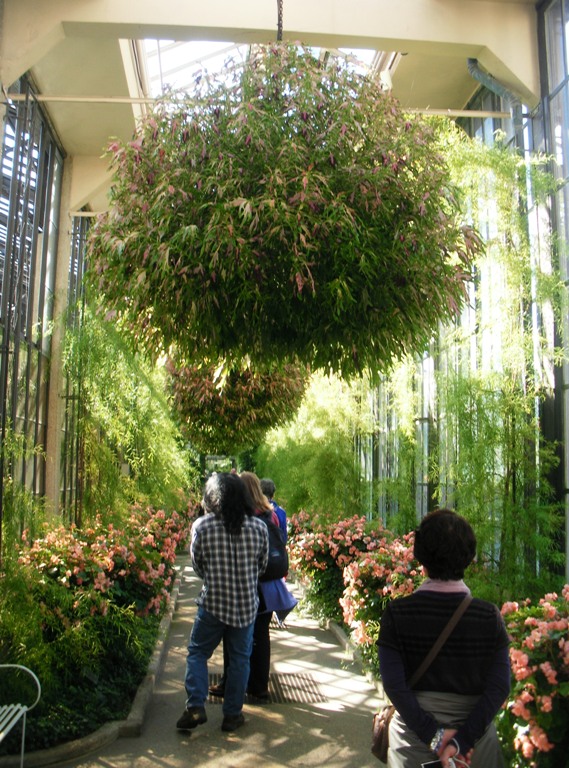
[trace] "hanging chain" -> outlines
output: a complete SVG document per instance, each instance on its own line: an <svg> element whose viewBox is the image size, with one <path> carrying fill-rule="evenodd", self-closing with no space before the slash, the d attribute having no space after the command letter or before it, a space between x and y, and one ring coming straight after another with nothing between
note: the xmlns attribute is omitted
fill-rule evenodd
<svg viewBox="0 0 569 768"><path fill-rule="evenodd" d="M282 41L283 37L283 0L277 0L278 14L277 38L278 42Z"/></svg>

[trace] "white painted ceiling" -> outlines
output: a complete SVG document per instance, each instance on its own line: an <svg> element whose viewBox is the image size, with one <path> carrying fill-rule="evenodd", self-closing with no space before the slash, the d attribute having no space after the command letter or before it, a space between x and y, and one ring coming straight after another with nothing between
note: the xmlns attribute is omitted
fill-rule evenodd
<svg viewBox="0 0 569 768"><path fill-rule="evenodd" d="M45 99L45 108L66 154L78 157L101 157L110 140L116 137L127 141L132 135L140 109L133 97L153 94L151 78L153 63L145 58L144 51L147 27L142 31L137 41L121 39L106 30L101 32L102 24L93 24L91 28L79 23L64 25L65 33L41 55L36 58L29 71L40 95ZM463 110L480 86L468 70L467 59L478 51L471 42L470 47L462 42L455 45L410 46L409 50L400 49L396 67L391 72L392 91L404 107L422 110ZM254 42L251 30L226 27L223 38L226 44ZM535 6L534 0L469 0L469 6L498 6ZM442 13L458 7L465 0L430 0L431 5ZM315 32L312 39L302 41L310 46L345 45L350 41L319 40ZM413 10L414 2L410 0L392 0L403 15ZM175 40L176 29L169 25L162 30L162 39ZM132 15L136 18L138 3L132 2ZM132 21L121 28L136 29L136 22ZM12 4L19 0L3 0ZM189 38L186 27L185 42Z"/></svg>

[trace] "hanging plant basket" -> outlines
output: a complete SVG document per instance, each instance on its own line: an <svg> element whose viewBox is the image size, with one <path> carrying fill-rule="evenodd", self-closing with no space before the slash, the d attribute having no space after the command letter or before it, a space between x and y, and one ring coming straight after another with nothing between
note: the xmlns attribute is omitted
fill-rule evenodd
<svg viewBox="0 0 569 768"><path fill-rule="evenodd" d="M192 365L185 365L170 358L167 362L174 408L179 418L183 434L200 453L232 455L254 447L260 443L269 429L280 425L292 418L300 405L308 378L308 372L292 363L273 370L254 370L246 360L229 371L223 363L204 362Z"/></svg>
<svg viewBox="0 0 569 768"><path fill-rule="evenodd" d="M449 184L449 171L432 121L404 114L396 102L372 79L360 75L346 62L331 59L325 66L303 47L275 44L257 49L246 65L226 70L224 82L202 78L193 97L169 97L142 121L132 142L115 142L109 147L114 177L109 210L94 226L89 246L90 281L110 312L122 314L140 343L152 352L175 345L188 360L247 357L256 365L291 359L348 376L366 368L383 369L407 352L423 351L439 321L452 319L462 304L471 257L481 244L474 232L463 224L458 199Z"/></svg>

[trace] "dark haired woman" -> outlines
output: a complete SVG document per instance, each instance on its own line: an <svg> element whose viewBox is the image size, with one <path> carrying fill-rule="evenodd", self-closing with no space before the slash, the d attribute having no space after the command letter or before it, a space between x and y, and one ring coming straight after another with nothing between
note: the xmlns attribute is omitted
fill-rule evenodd
<svg viewBox="0 0 569 768"><path fill-rule="evenodd" d="M381 676L384 690L397 710L390 724L388 768L421 768L422 764L439 758L444 768L452 767L451 757L457 766L469 765L473 768L499 768L503 762L493 720L508 695L510 686L509 639L501 616L496 606L475 597L434 660L412 690L408 682L429 652L456 609L469 590L463 580L465 570L475 557L476 537L469 523L453 511L442 509L430 513L422 521L415 534L414 555L423 567L427 579L412 595L391 601L382 616L378 643Z"/></svg>
<svg viewBox="0 0 569 768"><path fill-rule="evenodd" d="M186 707L176 725L179 730L188 730L208 721L204 705L208 695L208 673L207 662L223 638L229 661L223 710L222 731L233 731L245 724L242 709L248 679L254 625L259 603L257 587L259 575L265 571L268 559L268 536L265 524L254 515L254 505L243 480L233 473L219 473L211 476L206 483L203 500L205 514L197 519L192 526L190 551L194 570L203 580L203 587L197 599L198 608L189 643L186 665L185 687L187 696Z"/></svg>

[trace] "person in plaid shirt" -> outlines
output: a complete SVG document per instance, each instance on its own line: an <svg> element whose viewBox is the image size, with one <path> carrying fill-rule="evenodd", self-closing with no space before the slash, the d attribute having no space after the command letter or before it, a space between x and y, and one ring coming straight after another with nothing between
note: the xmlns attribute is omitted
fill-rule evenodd
<svg viewBox="0 0 569 768"><path fill-rule="evenodd" d="M229 657L223 711L222 731L233 731L245 723L242 710L249 673L254 624L258 608L258 578L266 569L268 558L268 537L266 525L254 515L254 505L243 480L235 473L216 473L209 478L204 489L203 507L205 514L197 519L192 526L190 552L194 570L203 581L202 589L197 599L198 608L189 643L186 665L185 686L187 697L185 710L177 722L177 729L188 730L208 721L204 705L208 694L208 661L223 638Z"/></svg>

